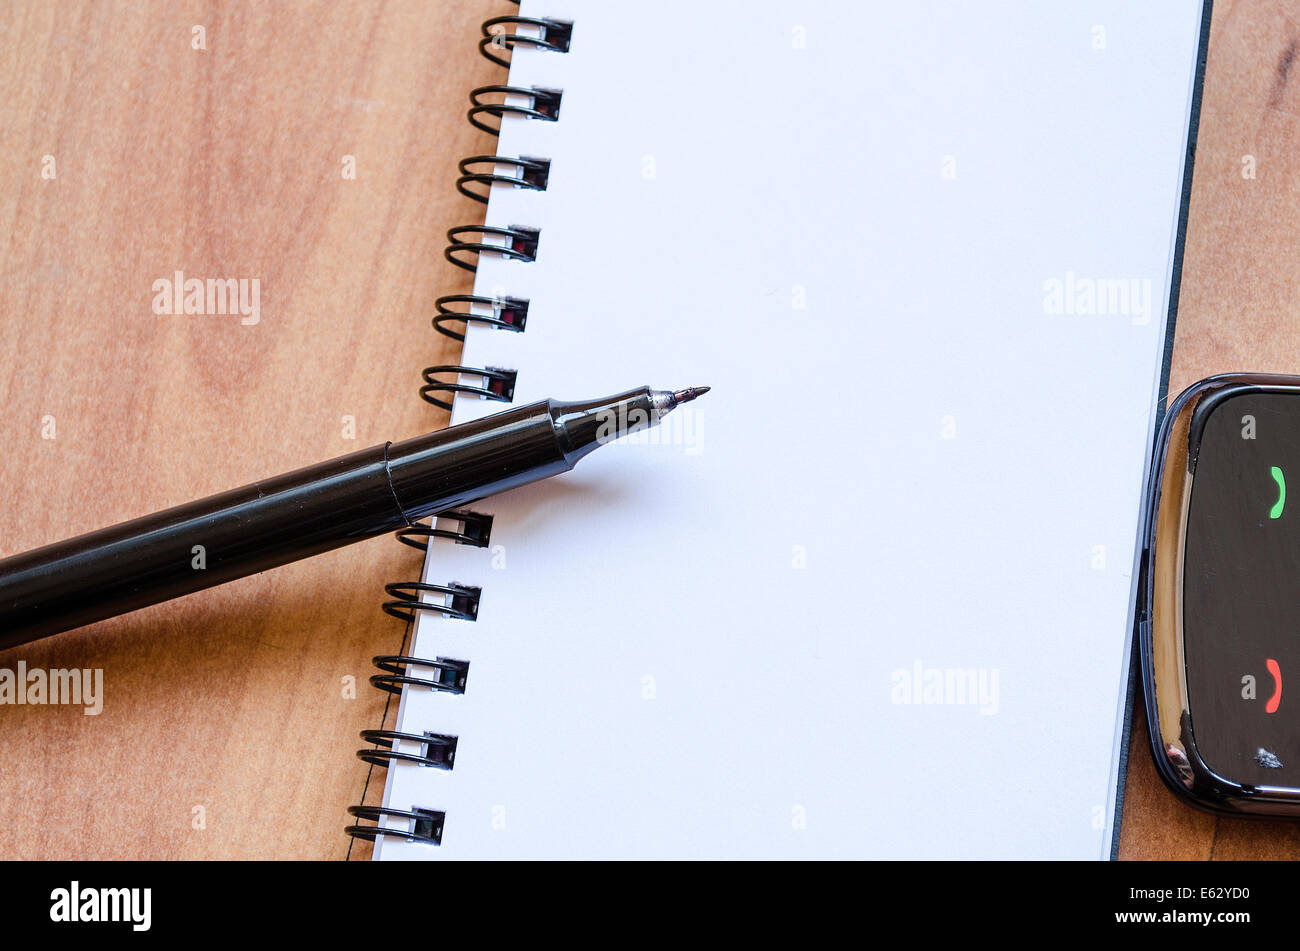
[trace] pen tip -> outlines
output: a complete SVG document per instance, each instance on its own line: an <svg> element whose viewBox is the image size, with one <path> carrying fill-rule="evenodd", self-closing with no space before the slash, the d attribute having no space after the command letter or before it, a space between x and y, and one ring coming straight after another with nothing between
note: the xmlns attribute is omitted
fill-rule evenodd
<svg viewBox="0 0 1300 951"><path fill-rule="evenodd" d="M673 392L673 398L676 404L689 402L710 391L711 387L707 386L701 386L699 387L693 387Z"/></svg>

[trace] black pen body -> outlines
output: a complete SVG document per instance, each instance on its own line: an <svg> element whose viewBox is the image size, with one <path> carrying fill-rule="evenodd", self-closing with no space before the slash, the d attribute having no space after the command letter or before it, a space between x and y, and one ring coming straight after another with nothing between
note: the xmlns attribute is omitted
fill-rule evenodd
<svg viewBox="0 0 1300 951"><path fill-rule="evenodd" d="M9 647L173 598L272 567L402 524L387 481L384 446L380 446L56 543L0 561L0 648Z"/></svg>
<svg viewBox="0 0 1300 951"><path fill-rule="evenodd" d="M0 648L9 647L174 598L406 526L417 519L569 468L547 403L540 403L396 444L381 445L54 544L0 561Z"/></svg>
<svg viewBox="0 0 1300 951"><path fill-rule="evenodd" d="M404 527L433 514L565 471L606 440L655 424L673 395L643 387L605 399L568 403L544 400L402 442L378 446L130 521L0 560L0 650L129 612Z"/></svg>
<svg viewBox="0 0 1300 951"><path fill-rule="evenodd" d="M417 520L567 470L604 441L655 424L673 395L644 387L604 399L581 402L542 401L398 443L388 443L0 560L0 650L174 598L407 526Z"/></svg>

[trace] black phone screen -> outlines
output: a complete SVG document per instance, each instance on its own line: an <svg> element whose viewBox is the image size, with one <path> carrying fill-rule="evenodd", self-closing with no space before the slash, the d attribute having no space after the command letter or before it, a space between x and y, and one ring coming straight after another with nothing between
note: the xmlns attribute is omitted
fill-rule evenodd
<svg viewBox="0 0 1300 951"><path fill-rule="evenodd" d="M1188 517L1183 580L1183 623L1189 711L1195 745L1206 765L1225 778L1242 784L1300 786L1300 395L1247 393L1228 397L1210 408L1193 451L1196 455ZM1294 488L1296 498L1287 498L1288 487Z"/></svg>

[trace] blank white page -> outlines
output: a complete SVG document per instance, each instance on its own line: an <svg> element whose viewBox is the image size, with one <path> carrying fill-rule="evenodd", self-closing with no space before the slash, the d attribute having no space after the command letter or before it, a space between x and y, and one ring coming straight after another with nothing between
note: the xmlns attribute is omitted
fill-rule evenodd
<svg viewBox="0 0 1300 951"><path fill-rule="evenodd" d="M714 387L656 433L601 448L569 474L471 506L494 516L490 549L432 544L424 580L482 587L477 622L421 618L412 653L471 662L463 696L407 690L400 728L458 735L455 769L392 768L385 802L446 812L441 846L386 840L381 857L1102 857L1109 853L1127 675L1139 503L1158 396L1202 10L1198 0L1133 3L610 3L593 0L525 0L521 13L573 21L570 52L516 50L510 83L563 91L558 121L506 118L497 154L551 159L546 190L494 189L486 223L540 228L535 263L484 256L475 288L531 302L524 333L471 328L462 363L518 370L514 402L599 397L640 385ZM501 403L459 399L457 422L499 411Z"/></svg>

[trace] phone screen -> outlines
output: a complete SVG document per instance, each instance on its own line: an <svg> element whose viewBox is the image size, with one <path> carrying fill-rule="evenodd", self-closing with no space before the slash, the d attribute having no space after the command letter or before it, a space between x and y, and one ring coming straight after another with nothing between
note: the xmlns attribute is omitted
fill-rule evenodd
<svg viewBox="0 0 1300 951"><path fill-rule="evenodd" d="M1207 766L1223 777L1242 784L1300 786L1300 395L1247 393L1227 398L1209 410L1196 452L1187 529L1183 583L1183 630L1189 694L1188 705L1196 747Z"/></svg>

